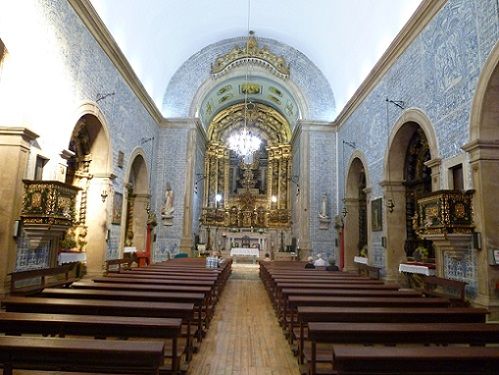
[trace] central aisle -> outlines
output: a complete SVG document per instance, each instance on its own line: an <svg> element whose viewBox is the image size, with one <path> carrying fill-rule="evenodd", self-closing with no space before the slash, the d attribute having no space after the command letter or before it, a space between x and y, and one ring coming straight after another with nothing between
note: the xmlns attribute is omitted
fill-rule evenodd
<svg viewBox="0 0 499 375"><path fill-rule="evenodd" d="M300 375L296 358L293 356L275 316L272 306L258 275L259 266L247 264L232 264L233 272L217 305L215 314L206 337L201 344L200 351L194 356L187 373L191 375L223 375L227 374L234 375Z"/></svg>

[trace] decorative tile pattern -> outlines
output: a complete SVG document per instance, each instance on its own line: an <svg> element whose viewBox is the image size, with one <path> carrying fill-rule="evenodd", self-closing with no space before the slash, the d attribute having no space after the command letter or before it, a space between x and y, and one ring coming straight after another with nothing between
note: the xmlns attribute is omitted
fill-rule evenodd
<svg viewBox="0 0 499 375"><path fill-rule="evenodd" d="M242 46L246 43L246 37L239 37L220 41L204 48L189 58L173 76L165 92L162 110L164 117L191 117L193 109L192 101L197 91L210 77L210 64L214 62L217 57L226 54L236 45ZM320 70L301 52L287 45L272 39L256 37L260 46L268 46L269 50L276 55L283 56L290 65L290 80L299 88L304 97L309 111L305 118L317 120L332 121L335 105L334 95L326 79Z"/></svg>

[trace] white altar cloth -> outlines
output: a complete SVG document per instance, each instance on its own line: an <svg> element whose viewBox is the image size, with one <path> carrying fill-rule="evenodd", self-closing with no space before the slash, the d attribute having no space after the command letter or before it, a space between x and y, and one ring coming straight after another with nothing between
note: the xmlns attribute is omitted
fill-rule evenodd
<svg viewBox="0 0 499 375"><path fill-rule="evenodd" d="M82 252L60 252L58 256L58 264L61 265L66 263L79 262L86 262L86 253Z"/></svg>
<svg viewBox="0 0 499 375"><path fill-rule="evenodd" d="M259 257L259 249L257 248L232 248L230 251L230 256L252 256Z"/></svg>
<svg viewBox="0 0 499 375"><path fill-rule="evenodd" d="M399 272L405 272L409 273L422 274L427 276L431 276L435 275L435 270L425 266L401 263L399 266Z"/></svg>

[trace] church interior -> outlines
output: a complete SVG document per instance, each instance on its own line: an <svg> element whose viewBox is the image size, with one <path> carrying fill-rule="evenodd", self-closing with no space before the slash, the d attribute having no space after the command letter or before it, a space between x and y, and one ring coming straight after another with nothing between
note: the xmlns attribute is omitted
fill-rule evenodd
<svg viewBox="0 0 499 375"><path fill-rule="evenodd" d="M229 9L192 9L167 2L96 0L8 0L0 2L0 195L0 364L4 374L72 373L195 374L380 374L495 373L499 367L499 160L499 4L497 0L406 0L412 10L357 83L349 74L361 66L362 59L333 52L326 44L356 43L354 38L367 38L359 49L372 44L368 31L345 30L336 41L311 37L305 29L288 32L291 14L306 19L303 29L315 23L301 1L271 3L283 14L272 14L260 0L214 1ZM322 33L345 15L336 13L329 25L325 13L315 27ZM362 321L361 309L395 309ZM358 0L365 13L380 4L372 0ZM170 21L182 29L177 33L162 28ZM197 36L188 33L199 12ZM319 14L325 1L307 4ZM304 269L308 258L316 262L313 270ZM55 329L55 315L67 316ZM332 64L345 58L342 72ZM394 9L404 2L384 1ZM116 336L131 340L96 340ZM172 45L160 39L168 33ZM328 262L340 271L327 271ZM79 324L68 314L79 314ZM334 1L328 11L343 2Z"/></svg>

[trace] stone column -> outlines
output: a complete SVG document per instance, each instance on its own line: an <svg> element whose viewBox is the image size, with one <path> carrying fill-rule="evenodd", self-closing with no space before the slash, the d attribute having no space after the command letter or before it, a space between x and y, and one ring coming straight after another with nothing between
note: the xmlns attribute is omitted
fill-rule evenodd
<svg viewBox="0 0 499 375"><path fill-rule="evenodd" d="M406 259L404 248L406 237L406 225L405 188L400 181L383 181L379 184L383 187L384 193L383 206L384 226L384 232L386 236L385 263L386 273L385 280L388 282L396 282L398 279L398 268L400 263ZM394 205L391 210L386 204L392 199Z"/></svg>
<svg viewBox="0 0 499 375"><path fill-rule="evenodd" d="M499 265L495 264L493 254L494 250L499 250L499 201L498 197L499 185L498 173L499 169L499 141L486 141L476 140L463 146L464 150L469 153L472 172L472 185L475 190L473 198L473 206L475 231L481 234L481 249L476 252L476 268L478 286L475 302L489 308L497 318L499 314L499 296L496 289L496 283L499 278Z"/></svg>
<svg viewBox="0 0 499 375"><path fill-rule="evenodd" d="M306 259L312 252L310 238L310 214L309 210L311 202L310 201L310 158L309 154L310 142L310 136L308 132L305 128L302 128L300 147L300 154L301 158L300 162L299 185L300 190L297 211L297 215L300 219L299 228L298 228L300 243L301 259Z"/></svg>
<svg viewBox="0 0 499 375"><path fill-rule="evenodd" d="M16 260L16 242L14 236L14 231L15 221L19 219L19 216L22 205L24 188L22 180L26 177L26 172L30 149L30 143L39 136L25 127L10 127L0 126L0 160L4 161L0 170L0 178L2 182L0 186L0 228L3 228L0 232L0 297L4 296L8 290L7 279L7 274L14 271Z"/></svg>
<svg viewBox="0 0 499 375"><path fill-rule="evenodd" d="M189 130L187 145L187 157L185 181L184 208L182 235L180 243L180 251L188 254L192 257L193 239L192 227L193 217L193 212L192 208L193 204L194 186L195 154L192 150L196 150L196 129L194 128Z"/></svg>
<svg viewBox="0 0 499 375"><path fill-rule="evenodd" d="M358 255L359 249L358 250L359 232L359 203L358 199L352 198L347 198L343 201L348 212L344 218L344 226L343 230L344 236L344 267L346 271L353 271L357 269L354 263L354 256Z"/></svg>
<svg viewBox="0 0 499 375"><path fill-rule="evenodd" d="M135 194L134 205L133 228L134 233L133 244L136 247L137 251L144 251L145 249L146 242L147 224L148 214L146 209L149 202L150 196L149 194Z"/></svg>
<svg viewBox="0 0 499 375"><path fill-rule="evenodd" d="M441 178L440 173L440 168L442 159L440 158L436 158L426 161L424 164L429 168L431 168L432 191L436 191L441 189L440 182Z"/></svg>

